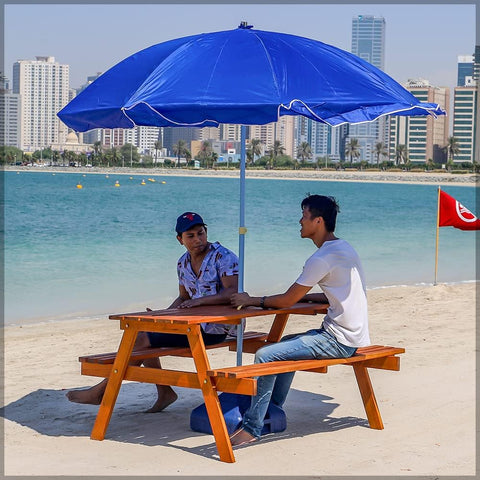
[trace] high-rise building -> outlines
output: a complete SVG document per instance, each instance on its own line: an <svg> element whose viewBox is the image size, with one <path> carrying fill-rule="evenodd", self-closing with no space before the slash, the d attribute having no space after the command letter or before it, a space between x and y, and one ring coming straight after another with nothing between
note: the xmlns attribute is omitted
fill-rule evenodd
<svg viewBox="0 0 480 480"><path fill-rule="evenodd" d="M124 129L123 140L123 145L128 143L136 147L139 152L143 154L150 154L148 155L161 154L159 149L156 153L155 144L160 141L163 147L162 130L160 127L144 126L137 126L131 129Z"/></svg>
<svg viewBox="0 0 480 480"><path fill-rule="evenodd" d="M388 152L390 160L396 161L397 145L406 145L409 160L413 162L425 162L431 159L437 163L445 163L446 159L444 148L447 144L448 134L448 116L443 116L434 117L430 115L426 116L389 116L389 137ZM446 110L448 115L450 100L450 92L448 87L434 87L425 79L410 80L403 86L414 95L420 102L436 103Z"/></svg>
<svg viewBox="0 0 480 480"><path fill-rule="evenodd" d="M221 124L219 128L219 140L230 141L234 141L239 142L241 139L241 125L237 124Z"/></svg>
<svg viewBox="0 0 480 480"><path fill-rule="evenodd" d="M284 150L284 154L294 158L296 153L295 124L295 117L289 115L285 115L280 117L278 121L263 125L251 125L249 128L249 139L257 139L261 141L265 149L268 150L272 148L275 141L279 141Z"/></svg>
<svg viewBox="0 0 480 480"><path fill-rule="evenodd" d="M9 80L4 76L0 74L0 145L5 146L12 146L20 148L20 140L21 98L19 94L13 94L9 88Z"/></svg>
<svg viewBox="0 0 480 480"><path fill-rule="evenodd" d="M385 46L385 36L386 24L384 18L370 15L359 15L352 18L352 35L351 52L366 61L370 63L381 70L384 70ZM370 162L374 160L375 144L380 141L386 143L385 134L384 136L386 121L384 117L376 121L349 126L348 139L355 138L358 140L360 155L360 159Z"/></svg>
<svg viewBox="0 0 480 480"><path fill-rule="evenodd" d="M164 127L163 130L163 145L167 150L167 154L170 156L174 156L173 147L180 139L186 143L186 148L190 149L190 145L193 140L200 140L200 133L201 129L193 127Z"/></svg>
<svg viewBox="0 0 480 480"><path fill-rule="evenodd" d="M477 93L476 112L476 121L478 122L480 118L480 97L479 93L480 89L480 45L476 45L474 55L474 68L473 77ZM474 133L474 154L473 161L478 164L480 161L480 128L477 126Z"/></svg>
<svg viewBox="0 0 480 480"><path fill-rule="evenodd" d="M69 66L56 62L54 57L37 56L35 60L19 60L13 64L13 93L21 95L21 120L20 149L32 151L42 148L46 148L53 144L65 143L68 131L67 126L60 121L56 114L69 102Z"/></svg>
<svg viewBox="0 0 480 480"><path fill-rule="evenodd" d="M457 86L471 86L473 82L474 64L474 55L462 55L457 57Z"/></svg>
<svg viewBox="0 0 480 480"><path fill-rule="evenodd" d="M475 45L474 59L473 74L473 78L477 85L478 86L480 78L480 45Z"/></svg>
<svg viewBox="0 0 480 480"><path fill-rule="evenodd" d="M478 120L477 116L478 90L476 86L459 86L454 89L453 135L457 139L460 152L454 156L454 162L472 162L474 159L474 154L476 145L476 133Z"/></svg>
<svg viewBox="0 0 480 480"><path fill-rule="evenodd" d="M300 145L302 142L306 142L310 145L312 154L311 162L315 162L318 157L325 158L329 161L338 161L344 158L344 150L345 138L348 131L348 125L342 125L333 127L323 123L313 121L304 117L298 116L295 122L295 142L296 146Z"/></svg>

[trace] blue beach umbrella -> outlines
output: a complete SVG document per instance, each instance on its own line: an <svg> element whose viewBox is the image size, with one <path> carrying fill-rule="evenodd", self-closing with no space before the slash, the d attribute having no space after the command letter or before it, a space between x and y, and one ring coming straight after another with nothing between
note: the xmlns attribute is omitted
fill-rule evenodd
<svg viewBox="0 0 480 480"><path fill-rule="evenodd" d="M245 125L259 125L277 121L282 115L300 115L331 126L369 122L385 115L444 115L445 111L437 104L419 102L413 95L385 73L355 55L324 43L303 37L254 29L243 21L237 29L189 36L161 43L137 52L105 72L58 113L59 118L72 129L80 132L98 128L132 128L136 126L185 127L217 126L222 123L241 124L242 139L240 177L239 289L243 292L244 274L245 192ZM241 348L238 348L237 362L241 363ZM240 332L239 347L243 340Z"/></svg>

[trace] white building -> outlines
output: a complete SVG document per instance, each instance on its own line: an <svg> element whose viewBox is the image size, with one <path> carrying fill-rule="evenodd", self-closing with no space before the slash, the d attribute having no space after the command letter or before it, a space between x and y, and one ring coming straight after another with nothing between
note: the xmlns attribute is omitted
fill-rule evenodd
<svg viewBox="0 0 480 480"><path fill-rule="evenodd" d="M447 111L447 116L440 116L436 118L432 115L422 116L389 116L389 138L388 151L390 160L395 161L396 157L396 147L401 144L406 145L409 159L413 162L425 162L430 159L437 163L444 163L446 159L444 149L447 143L448 133L448 115L450 100L450 91L448 87L437 87L430 85L429 81L424 79L409 79L404 87L414 95L420 102L437 103Z"/></svg>
<svg viewBox="0 0 480 480"><path fill-rule="evenodd" d="M474 157L476 137L476 132L478 123L477 114L478 90L476 86L464 87L459 86L454 89L454 102L453 125L453 136L457 139L460 151L454 158L454 162L470 162L474 161Z"/></svg>
<svg viewBox="0 0 480 480"><path fill-rule="evenodd" d="M53 57L36 56L36 60L19 60L13 64L13 93L21 95L20 148L26 151L33 151L51 146L53 144L65 143L68 129L66 125L62 123L56 115L69 101L69 66L57 63Z"/></svg>
<svg viewBox="0 0 480 480"><path fill-rule="evenodd" d="M263 125L252 125L249 129L249 139L257 139L261 141L267 151L273 147L275 141L279 141L284 149L284 154L294 158L296 150L295 137L295 117L287 115L284 115L276 122Z"/></svg>
<svg viewBox="0 0 480 480"><path fill-rule="evenodd" d="M7 90L3 90L0 94L0 145L5 146L11 146L20 148L20 130L21 108L21 98L19 94L14 94Z"/></svg>

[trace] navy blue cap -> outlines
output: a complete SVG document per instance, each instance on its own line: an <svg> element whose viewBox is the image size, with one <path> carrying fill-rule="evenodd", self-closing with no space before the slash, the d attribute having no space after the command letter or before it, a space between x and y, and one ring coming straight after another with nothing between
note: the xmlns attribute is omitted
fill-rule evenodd
<svg viewBox="0 0 480 480"><path fill-rule="evenodd" d="M201 216L196 213L192 212L185 212L177 218L176 228L176 232L179 234L185 232L191 228L196 225L206 225L203 220Z"/></svg>

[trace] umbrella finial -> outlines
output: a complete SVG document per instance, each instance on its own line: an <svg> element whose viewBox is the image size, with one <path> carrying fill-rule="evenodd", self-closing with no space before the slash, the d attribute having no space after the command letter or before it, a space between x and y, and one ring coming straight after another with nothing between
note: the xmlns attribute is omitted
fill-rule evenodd
<svg viewBox="0 0 480 480"><path fill-rule="evenodd" d="M249 29L253 28L253 25L248 25L248 22L246 21L241 21L239 27L237 28L245 29Z"/></svg>

